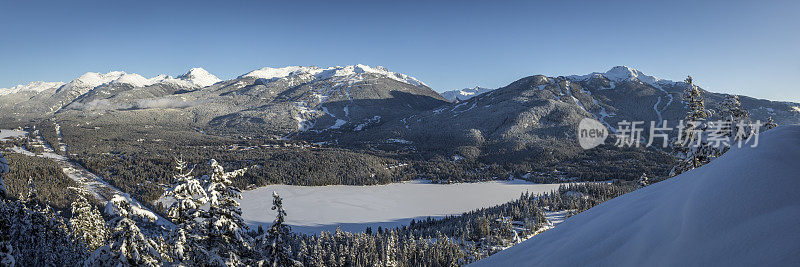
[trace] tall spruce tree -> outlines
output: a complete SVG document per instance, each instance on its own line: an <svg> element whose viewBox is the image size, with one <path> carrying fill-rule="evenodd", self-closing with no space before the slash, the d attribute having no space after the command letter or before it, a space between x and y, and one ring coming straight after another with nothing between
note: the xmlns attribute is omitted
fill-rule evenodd
<svg viewBox="0 0 800 267"><path fill-rule="evenodd" d="M262 243L264 247L262 250L265 250L264 260L258 263L262 266L271 266L275 267L280 266L290 266L295 264L291 258L290 249L288 244L289 238L291 234L291 230L290 226L284 224L287 213L282 206L282 199L277 192L273 192L273 204L271 209L277 212L276 218L271 227L267 231L262 239Z"/></svg>
<svg viewBox="0 0 800 267"><path fill-rule="evenodd" d="M184 160L176 159L176 173L173 177L173 187L165 192L166 196L172 198L174 201L167 210L167 215L176 226L172 231L170 238L173 248L171 252L172 257L187 264L202 263L204 259L208 259L209 253L202 244L207 238L206 228L202 224L203 220L207 218L207 213L201 207L208 202L208 196L204 187L201 181L192 175L193 169L188 168L187 164Z"/></svg>
<svg viewBox="0 0 800 267"><path fill-rule="evenodd" d="M251 249L249 238L245 233L247 227L241 217L241 211L238 200L241 199L240 190L232 185L231 178L244 174L247 169L242 169L231 172L226 172L222 166L215 160L211 159L210 163L211 173L205 177L207 181L206 190L208 197L208 206L207 219L205 223L208 237L206 241L206 249L215 255L214 262L224 262L227 264L232 264L237 261L239 257L238 252L243 252Z"/></svg>
<svg viewBox="0 0 800 267"><path fill-rule="evenodd" d="M729 144L733 144L747 138L750 132L745 132L744 136L737 134L739 127L743 127L745 122L749 120L750 114L749 112L741 107L741 103L738 96L734 95L728 95L724 101L720 105L719 114L722 119L720 122L724 124L716 127L716 130L722 131L722 137L723 137L729 140ZM730 149L730 145L726 146L714 147L715 151L714 157L719 157Z"/></svg>
<svg viewBox="0 0 800 267"><path fill-rule="evenodd" d="M71 208L72 218L69 220L72 231L89 250L89 252L93 251L105 244L108 235L104 220L96 207L92 206L84 196L84 195L78 192L76 201L71 204Z"/></svg>
<svg viewBox="0 0 800 267"><path fill-rule="evenodd" d="M128 198L117 195L108 204L114 206L113 209L106 208L108 210L114 210L117 217L108 222L112 229L110 244L102 246L93 252L89 258L84 262L84 266L157 266L162 259L161 255L157 249L159 246L154 240L143 234L132 217L138 213L133 210Z"/></svg>
<svg viewBox="0 0 800 267"><path fill-rule="evenodd" d="M703 132L707 129L706 118L710 117L711 113L706 109L702 91L697 86L693 84L693 80L690 75L685 81L687 86L683 94L683 102L688 110L684 119L683 125L679 126L678 137L673 146L676 156L679 160L678 164L671 170L670 176L675 176L703 165L709 162L714 152L703 139Z"/></svg>

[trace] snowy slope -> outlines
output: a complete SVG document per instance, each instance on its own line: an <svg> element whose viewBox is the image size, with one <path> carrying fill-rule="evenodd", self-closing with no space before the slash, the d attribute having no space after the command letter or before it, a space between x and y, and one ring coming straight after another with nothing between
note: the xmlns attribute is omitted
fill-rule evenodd
<svg viewBox="0 0 800 267"><path fill-rule="evenodd" d="M467 100L475 96L494 90L494 89L485 88L477 86L473 88L465 88L460 90L456 90L446 91L439 94L449 101L453 102L457 100L462 101Z"/></svg>
<svg viewBox="0 0 800 267"><path fill-rule="evenodd" d="M312 67L291 66L279 68L273 68L267 67L249 72L239 77L242 78L260 78L269 80L292 77L300 77L309 78L313 81L335 78L337 82L349 82L353 83L363 80L363 74L372 74L384 76L394 80L417 86L426 86L425 84L413 77L400 73L391 72L383 66L371 67L366 65L358 64L342 67L338 66L336 67L322 68L311 66Z"/></svg>
<svg viewBox="0 0 800 267"><path fill-rule="evenodd" d="M17 93L24 92L32 92L39 93L46 90L59 87L65 84L62 82L52 82L37 81L22 85L18 85L11 88L0 88L0 96Z"/></svg>
<svg viewBox="0 0 800 267"><path fill-rule="evenodd" d="M800 166L796 163L800 155L800 125L778 127L762 134L758 148L733 149L720 158L705 166L660 183L636 191L609 201L569 219L557 227L529 240L476 263L475 266L583 266L587 265L618 266L796 266L800 263L800 197L796 190L800 187Z"/></svg>

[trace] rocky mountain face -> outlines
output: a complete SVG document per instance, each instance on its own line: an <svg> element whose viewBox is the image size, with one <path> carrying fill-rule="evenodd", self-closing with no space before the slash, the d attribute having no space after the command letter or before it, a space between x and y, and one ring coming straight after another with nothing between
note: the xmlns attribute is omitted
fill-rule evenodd
<svg viewBox="0 0 800 267"><path fill-rule="evenodd" d="M451 102L463 101L471 98L478 95L491 91L492 89L477 86L473 88L465 88L460 90L456 90L446 91L439 94L446 99Z"/></svg>
<svg viewBox="0 0 800 267"><path fill-rule="evenodd" d="M355 65L329 68L307 67L263 68L223 81L198 67L176 77L164 75L149 78L123 72L89 73L67 83L37 82L8 89L0 89L0 113L3 121L21 122L47 119L75 124L163 126L167 129L191 130L214 136L305 140L345 148L361 148L399 150L486 162L523 164L528 169L552 170L557 162L574 161L572 168L590 169L598 165L597 158L613 161L605 166L639 157L651 157L657 150L634 150L633 154L608 145L588 152L579 148L574 137L575 127L582 118L595 118L614 132L620 120L646 122L667 120L670 128L687 112L680 100L685 83L658 79L627 67L616 67L602 73L554 77L538 75L522 78L504 87L493 90L478 87L439 94L415 78L379 67ZM743 107L752 113L752 118L764 121L770 116L780 124L800 123L800 104L740 97ZM707 107L714 109L727 95L706 92Z"/></svg>

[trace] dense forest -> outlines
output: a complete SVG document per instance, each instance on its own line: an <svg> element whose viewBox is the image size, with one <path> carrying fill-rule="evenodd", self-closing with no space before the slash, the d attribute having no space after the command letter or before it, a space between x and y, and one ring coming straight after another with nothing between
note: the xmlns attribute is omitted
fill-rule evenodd
<svg viewBox="0 0 800 267"><path fill-rule="evenodd" d="M103 214L81 194L70 205L70 213L55 212L44 198L35 197L40 189L29 187L21 199L7 198L0 201L0 224L9 226L1 229L4 238L0 242L0 258L21 265L78 264L83 263L87 266L199 264L217 266L233 265L314 266L458 266L480 259L547 229L546 211L568 211L571 215L637 188L629 182L573 184L543 195L522 194L518 200L497 206L439 219L429 219L390 229L368 229L363 233L350 233L339 230L312 235L295 234L283 221L292 212L282 209L282 199L276 193L273 197L273 209L278 210L278 216L269 229L249 229L242 219L238 201L241 192L230 179L244 174L242 170L228 172L213 159L202 176L195 176L186 163L179 162L166 194L178 200L167 208L166 213L172 224L156 224L155 217L124 196L117 196L107 203ZM20 156L9 156L16 161ZM19 170L16 166L11 172Z"/></svg>

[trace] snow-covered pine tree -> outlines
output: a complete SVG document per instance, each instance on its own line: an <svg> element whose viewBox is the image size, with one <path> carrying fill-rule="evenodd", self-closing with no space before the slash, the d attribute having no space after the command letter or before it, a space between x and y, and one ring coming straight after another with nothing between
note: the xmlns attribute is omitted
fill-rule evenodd
<svg viewBox="0 0 800 267"><path fill-rule="evenodd" d="M737 95L728 95L725 99L720 105L720 109L719 112L721 117L725 120L731 122L731 127L735 126L739 122L748 120L750 116L749 112L741 107L741 103Z"/></svg>
<svg viewBox="0 0 800 267"><path fill-rule="evenodd" d="M26 196L23 198L26 202L31 203L38 204L37 197L37 191L35 183L32 177L29 177L27 181L27 186L28 188Z"/></svg>
<svg viewBox="0 0 800 267"><path fill-rule="evenodd" d="M192 175L192 169L187 168L187 163L179 158L176 162L176 173L173 178L173 187L165 192L165 196L173 199L174 201L167 210L167 215L176 225L191 224L198 218L203 217L203 210L199 208L208 202L208 197L201 181Z"/></svg>
<svg viewBox="0 0 800 267"><path fill-rule="evenodd" d="M0 251L0 261L13 261L18 266L72 266L79 265L88 254L83 246L77 242L68 227L68 223L47 204L29 206L25 201L0 199Z"/></svg>
<svg viewBox="0 0 800 267"><path fill-rule="evenodd" d="M384 266L399 266L396 258L397 252L397 243L398 239L397 234L393 229L386 236L386 245L384 261Z"/></svg>
<svg viewBox="0 0 800 267"><path fill-rule="evenodd" d="M158 244L147 236L143 234L132 217L141 214L131 204L129 198L115 194L106 206L106 212L112 211L117 217L108 222L112 229L110 244L102 246L93 252L91 256L84 262L84 266L134 266L138 265L147 266L157 266L161 259L161 255L158 251Z"/></svg>
<svg viewBox="0 0 800 267"><path fill-rule="evenodd" d="M97 209L89 203L87 199L81 193L77 193L77 200L71 204L72 218L69 220L72 231L85 245L90 253L106 243L107 233L105 222Z"/></svg>
<svg viewBox="0 0 800 267"><path fill-rule="evenodd" d="M741 107L741 103L738 96L734 95L728 95L724 101L720 104L719 113L722 118L723 125L720 127L723 132L724 136L730 140L730 144L734 144L735 142L744 141L739 138L747 138L746 136L742 136L735 134L736 130L736 127L749 120L750 114L749 112ZM715 147L715 153L714 157L719 157L730 149L730 146Z"/></svg>
<svg viewBox="0 0 800 267"><path fill-rule="evenodd" d="M772 117L773 116L769 116L767 120L764 125L765 131L768 130L772 129L778 126L778 124L774 122L774 121Z"/></svg>
<svg viewBox="0 0 800 267"><path fill-rule="evenodd" d="M643 173L640 177L638 181L639 187L645 187L649 185L650 183L650 182L646 174L647 173Z"/></svg>
<svg viewBox="0 0 800 267"><path fill-rule="evenodd" d="M171 250L171 256L179 261L187 261L186 264L191 264L192 261L203 262L208 256L208 252L201 243L208 238L201 221L207 217L205 211L200 208L208 202L208 197L201 181L192 175L193 170L187 167L187 163L180 159L176 159L176 173L174 176L173 187L165 192L165 196L174 200L174 201L167 210L167 215L176 226L172 231L170 238L171 244L175 248Z"/></svg>
<svg viewBox="0 0 800 267"><path fill-rule="evenodd" d="M271 266L275 267L280 266L290 266L294 265L294 261L291 258L289 244L289 235L291 234L291 230L290 226L284 224L287 213L282 206L282 199L277 192L273 192L273 205L271 209L277 212L276 218L271 226L261 238L261 249L264 253L263 258L259 263L260 266Z"/></svg>
<svg viewBox="0 0 800 267"><path fill-rule="evenodd" d="M113 208L117 217L108 222L112 227L111 244L104 245L94 251L88 259L84 262L84 266L157 266L161 260L161 256L157 249L158 245L157 243L142 233L131 216L139 213L132 208L130 202L123 196L115 195L109 203Z"/></svg>
<svg viewBox="0 0 800 267"><path fill-rule="evenodd" d="M713 150L704 142L702 134L706 129L705 119L711 116L711 112L706 109L702 92L699 88L693 84L693 78L690 76L685 80L687 87L684 92L682 100L688 110L684 121L682 127L679 126L678 138L673 145L674 150L679 162L670 172L670 176L675 176L710 162L713 152Z"/></svg>
<svg viewBox="0 0 800 267"><path fill-rule="evenodd" d="M213 257L212 261L215 265L220 262L225 262L230 263L238 258L237 253L251 250L249 238L245 233L247 227L241 217L241 211L238 200L241 199L240 190L232 185L231 178L244 174L247 169L242 169L231 172L225 172L223 167L215 160L210 160L211 173L205 177L207 180L206 190L209 200L208 199L209 208L205 224L207 231L208 238L206 244L206 248L211 252Z"/></svg>

